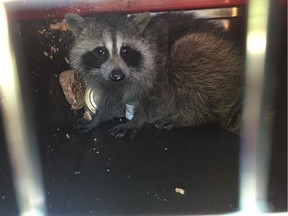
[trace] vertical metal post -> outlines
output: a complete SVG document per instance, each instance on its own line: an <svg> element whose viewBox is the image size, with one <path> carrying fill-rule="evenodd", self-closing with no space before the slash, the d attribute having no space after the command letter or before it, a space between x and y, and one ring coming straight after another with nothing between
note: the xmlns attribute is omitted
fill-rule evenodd
<svg viewBox="0 0 288 216"><path fill-rule="evenodd" d="M19 76L16 69L15 61L9 38L8 27L5 8L2 2L0 2L0 39L1 61L0 84L0 91L1 95L4 126L8 148L9 157L11 161L14 182L17 200L19 205L20 215L26 216L35 215L45 215L45 201L43 187L41 179L39 156L37 150L37 146L33 136L29 136L28 130L28 123L24 111L23 101L21 96L19 80Z"/></svg>
<svg viewBox="0 0 288 216"><path fill-rule="evenodd" d="M240 210L248 215L258 212L264 212L268 210L267 197L268 174L270 157L269 156L271 140L270 134L271 134L270 126L269 122L265 122L265 108L267 108L267 102L264 93L267 88L267 82L265 82L265 71L267 48L266 50L268 30L269 0L250 0L248 8L248 20L246 54L246 81L247 85L243 113L241 152L240 153Z"/></svg>

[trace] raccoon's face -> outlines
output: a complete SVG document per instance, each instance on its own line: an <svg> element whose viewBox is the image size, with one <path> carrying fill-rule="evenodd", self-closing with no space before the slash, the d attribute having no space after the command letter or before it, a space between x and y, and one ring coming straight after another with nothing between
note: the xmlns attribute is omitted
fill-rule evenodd
<svg viewBox="0 0 288 216"><path fill-rule="evenodd" d="M143 88L150 88L154 79L154 53L150 43L141 34L150 20L150 16L146 14L142 15L144 17L129 18L125 15L107 14L102 14L87 20L75 14L67 14L65 18L69 26L75 37L75 43L72 49L70 57L72 66L78 73L82 74L85 80L92 84L105 84L120 83L125 84L129 83L143 86Z"/></svg>

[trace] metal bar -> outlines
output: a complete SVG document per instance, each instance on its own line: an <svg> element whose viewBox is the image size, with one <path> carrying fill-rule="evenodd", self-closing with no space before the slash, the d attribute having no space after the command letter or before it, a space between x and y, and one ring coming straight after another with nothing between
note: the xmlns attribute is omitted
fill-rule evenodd
<svg viewBox="0 0 288 216"><path fill-rule="evenodd" d="M39 164L39 160L38 149L34 137L28 131L28 122L25 117L23 103L20 90L19 77L17 71L14 57L9 37L7 21L5 9L3 3L0 2L0 43L2 70L0 74L0 93L2 100L3 122L8 148L8 152L12 167L13 177L20 214L24 216L29 215L45 215L45 200Z"/></svg>
<svg viewBox="0 0 288 216"><path fill-rule="evenodd" d="M266 101L264 93L268 87L265 81L265 59L267 52L266 46L268 30L269 0L250 0L248 8L248 22L246 52L246 81L247 85L243 111L242 136L240 159L240 209L248 215L252 215L258 212L264 212L268 211L267 196L268 168L271 137L270 136L271 132L269 126L269 122L265 123L265 107L267 107Z"/></svg>
<svg viewBox="0 0 288 216"><path fill-rule="evenodd" d="M44 18L63 18L66 13L71 12L77 13L81 15L88 15L97 12L102 12L121 11L134 13L135 12L139 12L148 11L152 12L178 10L207 9L213 9L230 7L237 7L246 6L248 0L163 0L159 1L151 0L71 0L49 1L17 0L8 1L5 5L9 12L11 19L18 20L27 20Z"/></svg>

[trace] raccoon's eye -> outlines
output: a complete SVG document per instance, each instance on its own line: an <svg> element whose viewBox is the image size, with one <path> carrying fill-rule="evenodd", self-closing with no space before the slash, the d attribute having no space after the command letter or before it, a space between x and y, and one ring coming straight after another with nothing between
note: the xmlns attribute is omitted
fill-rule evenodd
<svg viewBox="0 0 288 216"><path fill-rule="evenodd" d="M127 46L123 46L123 48L122 46L120 51L121 55L128 55L130 52L131 48Z"/></svg>
<svg viewBox="0 0 288 216"><path fill-rule="evenodd" d="M104 47L98 47L93 50L93 54L97 57L106 57L108 53L108 50Z"/></svg>

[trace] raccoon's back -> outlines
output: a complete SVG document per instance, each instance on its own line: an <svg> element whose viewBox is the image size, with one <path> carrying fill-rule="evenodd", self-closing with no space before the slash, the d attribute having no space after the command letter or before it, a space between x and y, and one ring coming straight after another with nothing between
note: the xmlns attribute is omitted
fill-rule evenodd
<svg viewBox="0 0 288 216"><path fill-rule="evenodd" d="M166 30L169 34L166 38L168 45L165 50L162 50L162 64L158 64L159 83L162 83L162 98L171 104L171 100L175 105L172 112L179 113L185 120L194 124L206 122L217 118L224 119L228 117L234 109L240 110L234 105L239 103L242 99L244 80L244 66L242 53L224 36L222 32L215 27L210 28L212 24L201 21L194 20L188 15L180 16L176 16L181 19L174 22L180 22L182 26L173 27L171 23ZM192 20L188 22L189 16Z"/></svg>
<svg viewBox="0 0 288 216"><path fill-rule="evenodd" d="M186 35L194 33L205 33L209 32L215 35L219 35L219 37L225 37L225 33L218 27L214 24L202 19L197 19L193 13L187 12L168 12L153 16L149 24L144 32L145 37L149 38L152 43L156 43L158 48L159 52L169 52L169 50L175 42L177 40L181 38Z"/></svg>

